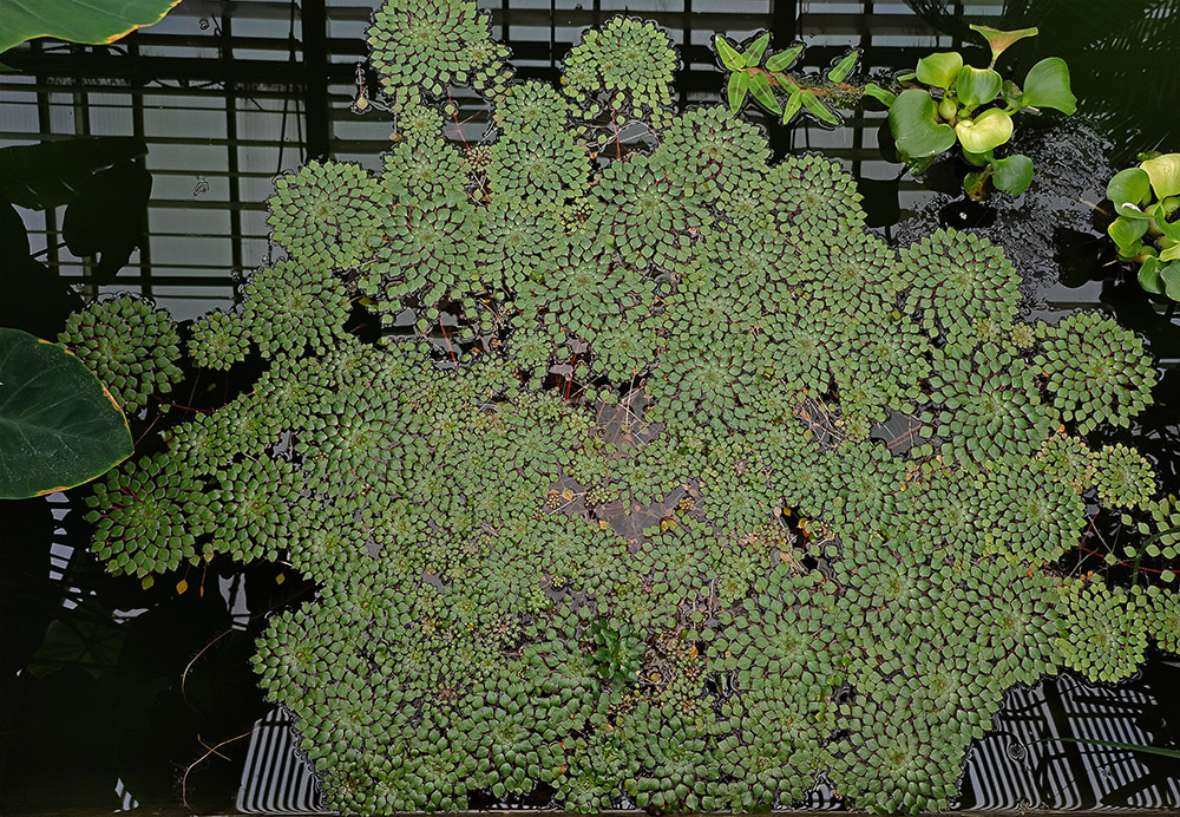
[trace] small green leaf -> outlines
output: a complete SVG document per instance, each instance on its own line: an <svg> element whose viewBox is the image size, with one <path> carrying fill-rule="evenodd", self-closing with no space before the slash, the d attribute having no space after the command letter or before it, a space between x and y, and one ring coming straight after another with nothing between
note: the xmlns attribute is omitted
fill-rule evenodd
<svg viewBox="0 0 1180 817"><path fill-rule="evenodd" d="M878 100L887 107L891 106L896 99L898 95L872 82L868 82L864 87L863 91L864 95Z"/></svg>
<svg viewBox="0 0 1180 817"><path fill-rule="evenodd" d="M987 184L991 174L990 168L985 170L973 171L966 174L963 181L963 189L965 194L971 199L975 201L981 201L986 195Z"/></svg>
<svg viewBox="0 0 1180 817"><path fill-rule="evenodd" d="M767 59L765 65L766 69L775 72L784 71L788 69L798 60L804 49L804 44L796 44L782 51L777 52Z"/></svg>
<svg viewBox="0 0 1180 817"><path fill-rule="evenodd" d="M1116 215L1134 219L1149 219L1148 215L1142 211L1141 206L1150 200L1150 179L1146 172L1140 168L1128 168L1117 173L1109 181L1107 187L1107 196L1115 206Z"/></svg>
<svg viewBox="0 0 1180 817"><path fill-rule="evenodd" d="M715 47L724 67L731 71L739 71L747 66L743 56L736 50L722 34L718 33L715 37L714 43Z"/></svg>
<svg viewBox="0 0 1180 817"><path fill-rule="evenodd" d="M962 67L956 79L955 90L960 102L969 110L992 101L1001 93L1003 81L999 73L989 68L980 69L967 65Z"/></svg>
<svg viewBox="0 0 1180 817"><path fill-rule="evenodd" d="M1164 287L1164 291L1168 298L1174 301L1180 301L1180 263L1173 262L1160 267L1159 271L1159 275Z"/></svg>
<svg viewBox="0 0 1180 817"><path fill-rule="evenodd" d="M762 59L770 40L770 32L764 32L749 45L742 53L742 58L746 67L753 67L758 66Z"/></svg>
<svg viewBox="0 0 1180 817"><path fill-rule="evenodd" d="M1160 295L1164 294L1164 286L1160 276L1161 264L1157 258L1152 257L1145 260L1138 270L1137 277L1138 282L1142 289L1151 294Z"/></svg>
<svg viewBox="0 0 1180 817"><path fill-rule="evenodd" d="M921 58L918 62L916 75L918 80L927 85L944 89L949 89L955 81L959 72L963 65L962 55L957 52L936 52Z"/></svg>
<svg viewBox="0 0 1180 817"><path fill-rule="evenodd" d="M954 129L937 119L937 105L928 92L920 89L908 89L901 93L890 108L888 119L898 153L907 160L935 156L945 151L955 144L956 137Z"/></svg>
<svg viewBox="0 0 1180 817"><path fill-rule="evenodd" d="M750 76L743 71L736 71L730 75L727 87L727 100L731 112L736 113L741 110L750 89Z"/></svg>
<svg viewBox="0 0 1180 817"><path fill-rule="evenodd" d="M841 58L839 62L828 72L827 76L828 80L834 83L842 83L851 75L858 61L860 54L858 49L853 48Z"/></svg>
<svg viewBox="0 0 1180 817"><path fill-rule="evenodd" d="M993 162L993 182L996 188L1011 195L1020 195L1028 189L1032 182L1034 170L1032 159L1022 154L1015 154Z"/></svg>
<svg viewBox="0 0 1180 817"><path fill-rule="evenodd" d="M1168 248L1160 253L1159 258L1162 261L1166 261L1171 262L1180 260L1180 243Z"/></svg>
<svg viewBox="0 0 1180 817"><path fill-rule="evenodd" d="M1014 30L1003 30L984 25L972 24L968 28L978 33L987 41L992 54L992 64L994 65L1002 53L1019 40L1037 35L1039 32L1037 28L1033 27Z"/></svg>
<svg viewBox="0 0 1180 817"><path fill-rule="evenodd" d="M1034 65L1026 75L1023 87L1022 104L1027 107L1050 108L1058 110L1070 116L1076 111L1076 99L1071 89L1069 69L1065 61L1058 57L1050 57L1041 60Z"/></svg>
<svg viewBox="0 0 1180 817"><path fill-rule="evenodd" d="M989 108L972 120L962 120L955 125L955 133L965 150L975 153L983 153L1004 144L1011 138L1014 127L1011 117L1000 108Z"/></svg>
<svg viewBox="0 0 1180 817"><path fill-rule="evenodd" d="M782 120L783 124L789 124L797 115L801 109L802 104L801 91L797 89L790 94L785 105Z"/></svg>
<svg viewBox="0 0 1180 817"><path fill-rule="evenodd" d="M1107 228L1107 232L1122 254L1127 255L1147 231L1150 223L1146 220L1130 219L1119 215Z"/></svg>
<svg viewBox="0 0 1180 817"><path fill-rule="evenodd" d="M1167 210L1163 203L1156 203L1147 210L1147 214L1154 222L1156 227L1168 240L1180 242L1180 221L1173 221L1171 222L1167 220Z"/></svg>
<svg viewBox="0 0 1180 817"><path fill-rule="evenodd" d="M1161 200L1173 196L1180 195L1180 153L1169 153L1152 158L1142 162L1140 166L1149 177L1151 186L1157 199Z"/></svg>
<svg viewBox="0 0 1180 817"><path fill-rule="evenodd" d="M769 77L764 73L758 73L751 76L749 85L751 93L757 102L769 111L775 114L781 114L782 109L770 83Z"/></svg>
<svg viewBox="0 0 1180 817"><path fill-rule="evenodd" d="M800 91L800 100L804 108L819 120L824 123L831 125L839 125L841 121L839 116L832 111L809 90Z"/></svg>

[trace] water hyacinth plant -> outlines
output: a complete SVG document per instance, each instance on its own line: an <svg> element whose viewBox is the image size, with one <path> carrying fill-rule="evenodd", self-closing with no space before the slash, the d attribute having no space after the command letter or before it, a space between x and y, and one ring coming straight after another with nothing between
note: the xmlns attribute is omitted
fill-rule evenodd
<svg viewBox="0 0 1180 817"><path fill-rule="evenodd" d="M899 157L919 173L958 143L962 158L973 168L963 180L964 191L973 198L984 198L990 187L1015 196L1027 190L1033 179L1033 161L1021 153L998 157L995 152L1011 140L1015 131L1014 116L1022 112L1052 109L1071 116L1076 110L1076 99L1071 91L1068 65L1061 58L1051 57L1040 60L1028 70L1021 85L1003 77L995 68L998 58L1014 43L1038 33L1036 28L1005 31L977 24L970 27L988 42L992 60L985 68L968 65L960 52L936 52L919 59L916 70L897 77L904 89L897 94L871 82L864 91L889 107L889 125Z"/></svg>
<svg viewBox="0 0 1180 817"><path fill-rule="evenodd" d="M1138 264L1137 279L1141 287L1148 293L1165 296L1172 301L1180 301L1180 152L1145 157L1137 167L1124 169L1111 178L1107 186L1107 196L1113 205L1115 217L1106 231L1116 246L1119 260Z"/></svg>
<svg viewBox="0 0 1180 817"><path fill-rule="evenodd" d="M289 708L332 808L348 815L534 804L587 813L628 805L659 813L796 806L824 779L849 807L891 815L950 806L969 744L986 732L1007 688L1064 668L1109 681L1133 673L1148 644L1175 650L1176 499L1159 495L1152 465L1129 446L1092 448L1089 432L1129 425L1149 403L1157 372L1137 336L1097 313L1050 325L1019 320L1020 275L996 245L947 229L898 250L867 230L855 182L836 162L805 154L772 163L764 132L720 106L672 110L676 52L654 24L617 17L572 49L561 85L509 81L504 52L471 1L392 0L376 15L369 39L396 130L378 174L343 162L318 162L280 178L268 206L274 240L287 255L244 278L239 307L198 321L187 344L188 363L206 373L250 368L248 386L165 418L136 457L99 483L87 500L93 548L113 574L139 576L224 560L286 559L315 590L303 603L271 616L252 662L268 700ZM176 353L171 327L132 304L89 310L71 336L139 402L166 401ZM1087 521L1104 505L1144 534L1141 552L1135 590L1074 570L1093 545ZM484 95L494 119L484 139L461 148L444 139L447 88L462 83ZM788 68L752 43L735 72L751 79ZM135 313L150 331L111 345L107 329ZM624 147L623 130L639 123L654 138Z"/></svg>

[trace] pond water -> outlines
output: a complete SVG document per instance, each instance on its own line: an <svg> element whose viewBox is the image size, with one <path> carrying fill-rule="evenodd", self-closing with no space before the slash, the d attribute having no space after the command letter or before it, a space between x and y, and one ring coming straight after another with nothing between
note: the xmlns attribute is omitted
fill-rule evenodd
<svg viewBox="0 0 1180 817"><path fill-rule="evenodd" d="M363 34L374 2L256 0L228 5L185 0L166 21L111 48L93 49L41 42L3 56L13 72L0 74L0 147L88 135L143 139L149 177L121 178L73 225L63 209L21 210L32 259L24 258L6 221L0 289L0 324L50 328L70 304L64 284L86 294L129 291L151 296L182 320L233 302L236 277L270 258L264 207L275 174L320 154L377 167L390 125L380 111L355 112L355 65L365 52ZM1174 420L1180 400L1180 331L1169 308L1153 304L1111 259L1097 208L1109 173L1143 150L1177 148L1177 120L1166 111L1180 91L1174 44L1180 40L1180 5L1173 0L1018 0L986 2L835 3L792 0L584 2L490 2L499 35L513 46L520 75L548 78L581 29L623 9L663 24L686 58L679 84L681 105L717 100L722 79L707 45L718 30L738 39L764 28L779 42L805 39L807 67L819 70L854 45L871 71L909 69L923 52L969 44L968 22L1041 27L1041 35L1006 55L1014 75L1044 55L1063 55L1072 68L1081 115L1065 127L1026 127L1021 145L1037 162L1038 190L1016 202L965 203L949 170L916 181L877 150L884 113L863 112L832 131L808 123L769 127L775 152L816 151L843 161L859 180L872 227L902 244L940 224L979 230L1003 245L1026 278L1026 309L1048 317L1075 308L1103 307L1146 337L1163 370L1154 405L1127 434L1154 458L1168 491L1180 490L1180 437ZM286 810L315 802L314 788L280 743L284 727L261 699L248 660L267 614L311 596L315 588L281 565L237 567L224 563L167 577L146 590L136 580L110 577L88 553L68 497L0 504L0 537L6 562L0 573L0 813L108 812L115 809ZM1089 749L1061 738L1180 742L1176 666L1154 658L1140 678L1118 689L1090 687L1065 678L1010 697L998 733L971 755L962 805L1055 808L1107 805L1180 807L1180 766L1172 759ZM104 261L83 260L70 253L71 228L98 234ZM460 100L464 139L477 140L484 126L479 111Z"/></svg>

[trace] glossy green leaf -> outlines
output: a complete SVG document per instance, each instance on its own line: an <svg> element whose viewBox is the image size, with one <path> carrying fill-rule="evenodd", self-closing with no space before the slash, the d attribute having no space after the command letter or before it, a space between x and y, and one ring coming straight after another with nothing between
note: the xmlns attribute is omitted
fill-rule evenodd
<svg viewBox="0 0 1180 817"><path fill-rule="evenodd" d="M1107 198L1115 205L1116 214L1133 219L1148 219L1148 215L1142 211L1141 206L1151 199L1150 179L1146 172L1139 167L1125 169L1115 174L1107 184Z"/></svg>
<svg viewBox="0 0 1180 817"><path fill-rule="evenodd" d="M1160 276L1161 264L1157 258L1152 257L1145 260L1139 268L1137 275L1138 282L1142 289L1149 293L1159 295L1164 294L1164 285Z"/></svg>
<svg viewBox="0 0 1180 817"><path fill-rule="evenodd" d="M1149 222L1145 220L1131 219L1119 215L1107 228L1107 233L1123 254L1128 254L1128 251L1134 247L1148 230Z"/></svg>
<svg viewBox="0 0 1180 817"><path fill-rule="evenodd" d="M938 121L936 104L928 92L918 89L908 89L899 95L890 109L888 119L897 150L904 159L916 159L938 155L954 145L956 137L954 129L950 126Z"/></svg>
<svg viewBox="0 0 1180 817"><path fill-rule="evenodd" d="M956 80L958 74L963 65L963 57L957 52L936 52L921 58L918 62L916 75L918 80L927 85L944 89L949 89Z"/></svg>
<svg viewBox="0 0 1180 817"><path fill-rule="evenodd" d="M960 69L955 84L955 91L960 102L970 110L995 99L1001 92L1003 81L999 73L989 68L981 69L966 65Z"/></svg>
<svg viewBox="0 0 1180 817"><path fill-rule="evenodd" d="M770 36L769 32L765 32L757 38L742 52L742 56L745 66L750 67L758 66L762 59L770 40Z"/></svg>
<svg viewBox="0 0 1180 817"><path fill-rule="evenodd" d="M887 107L891 106L896 99L898 95L872 82L868 82L864 87L863 91L864 95L878 100Z"/></svg>
<svg viewBox="0 0 1180 817"><path fill-rule="evenodd" d="M736 113L742 108L750 89L750 75L741 70L730 74L727 86L727 100L730 111Z"/></svg>
<svg viewBox="0 0 1180 817"><path fill-rule="evenodd" d="M782 108L774 92L767 74L763 73L753 74L750 80L750 92L758 103L771 112L777 114L782 113Z"/></svg>
<svg viewBox="0 0 1180 817"><path fill-rule="evenodd" d="M132 441L124 414L109 393L80 360L60 345L41 340L21 330L0 328L0 498L22 498L62 490L98 477L132 453Z"/></svg>
<svg viewBox="0 0 1180 817"><path fill-rule="evenodd" d="M1161 203L1156 203L1149 208L1146 212L1153 221L1156 227L1168 240L1180 242L1180 220L1176 221L1168 221L1166 207Z"/></svg>
<svg viewBox="0 0 1180 817"><path fill-rule="evenodd" d="M1015 154L993 162L993 182L996 188L1011 195L1019 195L1026 191L1031 184L1034 173L1033 161L1027 156L1022 154Z"/></svg>
<svg viewBox="0 0 1180 817"><path fill-rule="evenodd" d="M801 109L802 105L802 100L801 98L802 92L797 89L789 95L783 113L782 120L783 124L789 124L797 115Z"/></svg>
<svg viewBox="0 0 1180 817"><path fill-rule="evenodd" d="M724 67L731 71L738 71L748 66L744 57L732 46L724 35L718 33L715 37L715 47Z"/></svg>
<svg viewBox="0 0 1180 817"><path fill-rule="evenodd" d="M955 133L965 150L975 153L983 153L1004 144L1011 138L1014 127L1011 117L1000 108L990 108L971 120L962 120L955 125Z"/></svg>
<svg viewBox="0 0 1180 817"><path fill-rule="evenodd" d="M775 72L788 70L798 59L804 50L804 45L797 44L775 53L766 60L765 67L769 70Z"/></svg>
<svg viewBox="0 0 1180 817"><path fill-rule="evenodd" d="M1140 166L1146 173L1150 180L1151 187L1157 199L1161 200L1173 196L1180 195L1180 153L1169 153L1152 158L1142 162Z"/></svg>
<svg viewBox="0 0 1180 817"><path fill-rule="evenodd" d="M1169 262L1180 261L1180 244L1176 244L1166 249L1159 254L1159 260Z"/></svg>
<svg viewBox="0 0 1180 817"><path fill-rule="evenodd" d="M834 83L842 83L849 77L855 68L860 55L859 50L854 48L844 55L834 67L830 69L827 75L828 80Z"/></svg>
<svg viewBox="0 0 1180 817"><path fill-rule="evenodd" d="M1012 45L1022 39L1035 36L1039 33L1037 27L1032 27L1014 30L1003 30L984 25L972 24L968 28L978 33L987 41L992 54L992 64Z"/></svg>
<svg viewBox="0 0 1180 817"><path fill-rule="evenodd" d="M830 108L821 101L809 90L803 90L799 95L803 108L822 122L831 125L839 125L841 120L839 116L833 112Z"/></svg>
<svg viewBox="0 0 1180 817"><path fill-rule="evenodd" d="M1076 98L1072 92L1068 66L1064 60L1058 57L1050 57L1041 60L1034 65L1026 75L1023 86L1022 105L1031 107L1056 109L1071 116L1076 110Z"/></svg>
<svg viewBox="0 0 1180 817"><path fill-rule="evenodd" d="M4 0L0 5L0 53L31 38L51 37L72 42L92 44L110 44L139 28L159 22L181 0L27 0L23 2Z"/></svg>

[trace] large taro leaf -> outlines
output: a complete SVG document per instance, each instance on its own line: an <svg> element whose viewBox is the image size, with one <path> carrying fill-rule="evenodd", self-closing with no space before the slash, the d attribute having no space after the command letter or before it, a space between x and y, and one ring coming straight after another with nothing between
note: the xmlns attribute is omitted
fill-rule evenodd
<svg viewBox="0 0 1180 817"><path fill-rule="evenodd" d="M159 22L181 0L1 0L0 5L0 53L31 38L50 37L74 42L92 44L110 44L139 28Z"/></svg>
<svg viewBox="0 0 1180 817"><path fill-rule="evenodd" d="M106 389L82 363L65 348L16 329L0 328L0 499L22 498L49 493L89 481L113 467L132 453L133 444L125 416Z"/></svg>

